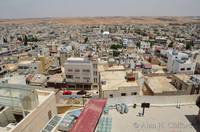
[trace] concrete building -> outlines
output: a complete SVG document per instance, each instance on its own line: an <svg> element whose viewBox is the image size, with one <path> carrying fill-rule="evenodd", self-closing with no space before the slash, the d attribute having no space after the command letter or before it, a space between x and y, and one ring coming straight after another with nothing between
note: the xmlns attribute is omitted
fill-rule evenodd
<svg viewBox="0 0 200 132"><path fill-rule="evenodd" d="M200 49L200 39L193 41L194 48L196 49Z"/></svg>
<svg viewBox="0 0 200 132"><path fill-rule="evenodd" d="M42 65L41 61L21 61L23 62L19 62L18 65L18 73L21 74L37 73L41 73L42 71Z"/></svg>
<svg viewBox="0 0 200 132"><path fill-rule="evenodd" d="M165 76L150 76L152 77L148 77L145 81L144 83L145 87L144 89L143 87L143 93L146 95L175 95L177 94L177 90L170 82L172 81Z"/></svg>
<svg viewBox="0 0 200 132"><path fill-rule="evenodd" d="M66 62L65 63L64 67L65 71L65 79L66 83L71 87L69 88L79 89L83 89L88 90L98 88L99 80L99 75L97 69L97 61L87 58L68 58Z"/></svg>
<svg viewBox="0 0 200 132"><path fill-rule="evenodd" d="M167 39L168 38L159 36L155 38L155 39L156 44L162 45L166 45L167 43Z"/></svg>
<svg viewBox="0 0 200 132"><path fill-rule="evenodd" d="M101 77L101 81L100 96L103 98L109 98L125 96L132 96L140 94L140 89L138 83L134 80L136 80L137 73L135 73L134 79L129 81L128 80L126 77L127 73L124 68L123 66L115 66L107 68L106 68L102 66L98 66L101 67L100 75Z"/></svg>
<svg viewBox="0 0 200 132"><path fill-rule="evenodd" d="M200 76L198 75L193 75L191 76L183 74L174 74L173 76L172 74L172 79L171 83L176 87L179 92L177 93L182 94L199 94L200 92Z"/></svg>
<svg viewBox="0 0 200 132"><path fill-rule="evenodd" d="M200 54L198 55L197 55L195 59L196 59L196 67L195 72L196 74L200 74Z"/></svg>
<svg viewBox="0 0 200 132"><path fill-rule="evenodd" d="M196 63L197 62L194 62L190 59L188 55L184 53L180 53L175 51L169 51L168 54L167 69L169 73L179 73L194 74Z"/></svg>
<svg viewBox="0 0 200 132"><path fill-rule="evenodd" d="M23 85L19 85L1 84L0 87L0 105L3 106L3 110L0 111L0 121L0 131L4 132L8 131L17 132L39 132L52 117L57 114L56 103L54 92L49 91L37 90L36 87L32 87Z"/></svg>

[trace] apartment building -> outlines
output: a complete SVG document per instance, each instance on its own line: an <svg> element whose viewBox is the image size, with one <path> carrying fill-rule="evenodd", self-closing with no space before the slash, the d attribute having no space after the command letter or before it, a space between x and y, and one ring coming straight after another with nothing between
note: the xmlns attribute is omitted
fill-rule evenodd
<svg viewBox="0 0 200 132"><path fill-rule="evenodd" d="M198 39L194 41L193 44L195 49L200 49L200 39Z"/></svg>
<svg viewBox="0 0 200 132"><path fill-rule="evenodd" d="M87 58L76 58L70 57L72 58L68 58L64 65L65 73L65 80L69 86L70 88L81 89L89 90L93 89L98 88L99 80L99 75L97 69L97 62L95 59Z"/></svg>
<svg viewBox="0 0 200 132"><path fill-rule="evenodd" d="M167 69L169 73L181 73L190 74L194 74L195 69L196 65L196 62L193 62L189 56L187 54L174 51L169 51L168 54Z"/></svg>

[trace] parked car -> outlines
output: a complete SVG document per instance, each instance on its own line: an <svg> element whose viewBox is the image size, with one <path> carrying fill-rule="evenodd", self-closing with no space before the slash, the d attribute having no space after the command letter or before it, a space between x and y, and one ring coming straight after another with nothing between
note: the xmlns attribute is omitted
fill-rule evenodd
<svg viewBox="0 0 200 132"><path fill-rule="evenodd" d="M87 91L83 90L79 91L78 90L77 95L83 95L87 93Z"/></svg>
<svg viewBox="0 0 200 132"><path fill-rule="evenodd" d="M63 91L63 95L71 95L73 93L71 91L65 90Z"/></svg>

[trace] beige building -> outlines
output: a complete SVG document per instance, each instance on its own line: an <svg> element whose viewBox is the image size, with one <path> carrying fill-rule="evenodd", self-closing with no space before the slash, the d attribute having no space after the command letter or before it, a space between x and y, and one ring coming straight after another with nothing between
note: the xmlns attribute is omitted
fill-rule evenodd
<svg viewBox="0 0 200 132"><path fill-rule="evenodd" d="M6 131L15 132L40 132L40 131L51 118L52 117L57 114L56 103L55 95L54 92L48 91L39 90L35 89L37 87L33 87L21 85L17 85L1 84L0 95L0 106L4 106L3 111L1 108L0 115L0 121L0 131L2 132Z"/></svg>
<svg viewBox="0 0 200 132"><path fill-rule="evenodd" d="M140 93L140 89L138 84L135 80L129 81L125 78L127 73L124 68L123 66L118 66L108 67L101 65L100 67L99 65L101 80L100 96L103 98L109 98L125 96L132 96L137 95Z"/></svg>
<svg viewBox="0 0 200 132"><path fill-rule="evenodd" d="M68 58L66 62L65 63L64 67L65 71L65 80L69 86L70 88L79 89L83 89L87 90L94 89L98 88L99 82L99 74L97 68L97 60L96 60L92 58Z"/></svg>
<svg viewBox="0 0 200 132"><path fill-rule="evenodd" d="M153 77L149 77L145 80L144 84L145 88L143 88L143 92L145 95L145 93L149 95L176 95L177 91L177 89L170 83L171 81L171 79L170 79L165 76L151 76Z"/></svg>
<svg viewBox="0 0 200 132"><path fill-rule="evenodd" d="M177 93L182 94L199 94L200 90L199 91L200 87L198 83L197 86L198 84L197 88L194 88L194 85L192 85L196 83L192 81L195 80L197 80L197 84L199 80L199 75L192 75L192 76L184 74L174 74L172 77L172 84L176 87L179 92ZM196 78L197 79L192 79L192 78Z"/></svg>

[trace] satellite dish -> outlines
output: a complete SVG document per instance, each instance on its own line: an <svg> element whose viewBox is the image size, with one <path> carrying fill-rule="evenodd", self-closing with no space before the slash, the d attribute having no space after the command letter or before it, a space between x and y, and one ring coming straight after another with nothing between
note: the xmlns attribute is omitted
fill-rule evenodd
<svg viewBox="0 0 200 132"><path fill-rule="evenodd" d="M197 99L196 104L200 109L200 95Z"/></svg>

